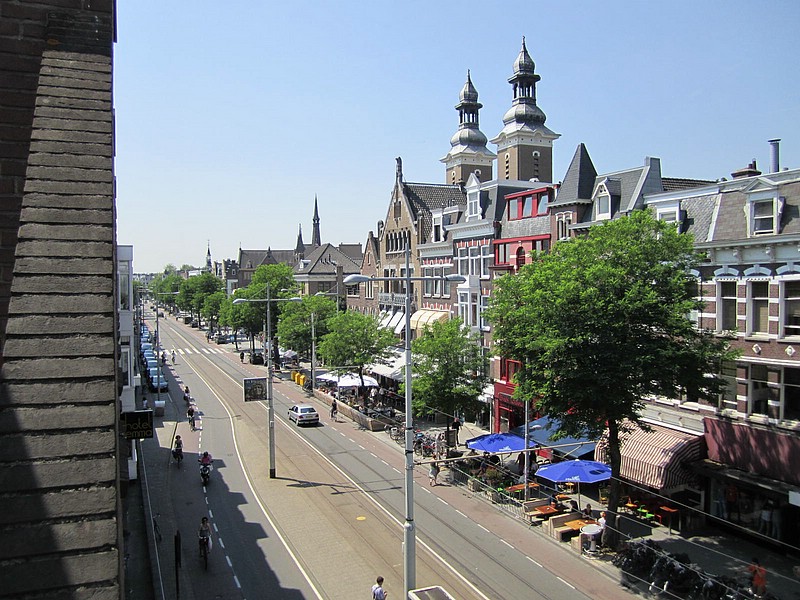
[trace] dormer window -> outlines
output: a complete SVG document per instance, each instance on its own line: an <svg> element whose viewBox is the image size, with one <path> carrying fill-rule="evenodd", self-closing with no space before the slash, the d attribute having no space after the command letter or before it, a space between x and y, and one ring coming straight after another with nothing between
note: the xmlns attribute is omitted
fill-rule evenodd
<svg viewBox="0 0 800 600"><path fill-rule="evenodd" d="M776 209L774 199L762 200L751 202L751 225L753 235L771 234L776 233Z"/></svg>
<svg viewBox="0 0 800 600"><path fill-rule="evenodd" d="M611 219L611 200L610 195L606 194L599 195L596 202L596 220Z"/></svg>
<svg viewBox="0 0 800 600"><path fill-rule="evenodd" d="M480 213L479 194L478 189L474 191L470 191L467 196L467 219L474 219L480 217Z"/></svg>
<svg viewBox="0 0 800 600"><path fill-rule="evenodd" d="M439 242L443 241L442 214L432 215L432 227L431 242Z"/></svg>

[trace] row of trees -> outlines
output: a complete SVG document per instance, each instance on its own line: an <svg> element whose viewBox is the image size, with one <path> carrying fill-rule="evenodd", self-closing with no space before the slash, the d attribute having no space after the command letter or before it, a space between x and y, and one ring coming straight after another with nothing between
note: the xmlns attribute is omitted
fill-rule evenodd
<svg viewBox="0 0 800 600"><path fill-rule="evenodd" d="M593 227L587 236L557 243L549 253L538 253L515 274L497 278L486 317L492 324L494 354L520 362L515 397L555 422L558 436L607 438L612 474L608 508L615 513L619 502L620 436L629 422L648 429L641 417L646 399L657 396L715 400L724 383L718 376L720 362L736 358L726 340L694 327L687 315L704 308L692 272L699 268L704 257L695 251L691 237L639 210L633 214ZM272 303L273 329L283 344L309 357L312 343L311 321L314 317L319 358L332 368L362 373L368 364L386 360L397 340L371 317L352 311L339 311L331 298L314 296L288 302L297 292L291 268L283 264L258 267L248 288L237 290L235 297L265 300L268 282L272 297L288 301ZM479 344L458 319L434 324L411 345L414 358L413 400L416 413L440 410L450 415L473 410L488 379L486 359ZM264 303L235 304L221 292L221 283L209 275L178 281L169 273L152 286L160 291L174 294L177 306L234 329L244 328L252 336L261 329L266 312Z"/></svg>

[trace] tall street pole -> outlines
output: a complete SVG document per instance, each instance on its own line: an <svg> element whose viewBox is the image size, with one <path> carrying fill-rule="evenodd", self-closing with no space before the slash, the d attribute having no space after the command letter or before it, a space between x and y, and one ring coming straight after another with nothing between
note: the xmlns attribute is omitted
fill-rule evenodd
<svg viewBox="0 0 800 600"><path fill-rule="evenodd" d="M414 433L412 407L412 367L410 322L411 298L410 246L406 243L405 252L405 398L405 513L404 536L404 576L405 596L416 587L416 572L415 565L416 543L414 517L413 480L414 461L413 456L413 437Z"/></svg>
<svg viewBox="0 0 800 600"><path fill-rule="evenodd" d="M266 321L265 342L268 346L265 350L265 356L267 357L268 381L267 395L268 399L268 425L269 447L269 478L276 479L275 433L274 405L273 394L273 372L272 349L271 305L271 293L269 281L267 281L266 292L267 317Z"/></svg>
<svg viewBox="0 0 800 600"><path fill-rule="evenodd" d="M315 387L316 379L316 345L315 322L315 313L312 311L310 315L311 319L311 331L312 337L311 360L311 374L312 386L311 390L313 395Z"/></svg>

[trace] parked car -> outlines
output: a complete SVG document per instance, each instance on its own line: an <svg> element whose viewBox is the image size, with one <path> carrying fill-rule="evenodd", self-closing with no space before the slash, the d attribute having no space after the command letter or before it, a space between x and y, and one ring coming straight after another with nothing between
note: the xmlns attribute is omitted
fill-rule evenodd
<svg viewBox="0 0 800 600"><path fill-rule="evenodd" d="M224 344L229 343L229 337L227 334L219 333L215 336L215 342L218 344Z"/></svg>
<svg viewBox="0 0 800 600"><path fill-rule="evenodd" d="M146 367L149 371L150 369L158 367L159 363L158 358L157 360L154 356L152 357L146 357L145 359L146 363Z"/></svg>
<svg viewBox="0 0 800 600"><path fill-rule="evenodd" d="M313 406L306 404L299 404L291 407L288 412L288 417L289 421L295 421L296 425L307 424L318 424L319 420L319 414Z"/></svg>
<svg viewBox="0 0 800 600"><path fill-rule="evenodd" d="M191 321L190 326L193 328L199 328L200 323L199 322L197 319L195 319Z"/></svg>
<svg viewBox="0 0 800 600"><path fill-rule="evenodd" d="M151 391L168 391L169 387L168 382L164 374L158 367L148 369L149 386ZM159 386L159 380L160 382L160 389Z"/></svg>
<svg viewBox="0 0 800 600"><path fill-rule="evenodd" d="M264 364L264 354L262 349L256 349L258 350L253 350L250 354L249 362L252 364Z"/></svg>

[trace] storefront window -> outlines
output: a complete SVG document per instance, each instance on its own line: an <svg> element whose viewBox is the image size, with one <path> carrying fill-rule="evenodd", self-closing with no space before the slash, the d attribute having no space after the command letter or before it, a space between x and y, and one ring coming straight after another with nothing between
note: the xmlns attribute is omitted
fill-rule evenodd
<svg viewBox="0 0 800 600"><path fill-rule="evenodd" d="M739 484L733 481L723 481L711 480L712 501L711 514L721 519L740 526L753 532L774 539L784 541L786 537L785 523L787 518L793 518L791 507L773 498L764 495L748 486Z"/></svg>
<svg viewBox="0 0 800 600"><path fill-rule="evenodd" d="M769 392L768 383L768 371L766 365L755 364L750 366L750 402L749 413L754 414L767 415L767 408Z"/></svg>
<svg viewBox="0 0 800 600"><path fill-rule="evenodd" d="M782 418L786 420L800 420L800 368L787 368L784 369L784 382L783 413Z"/></svg>

